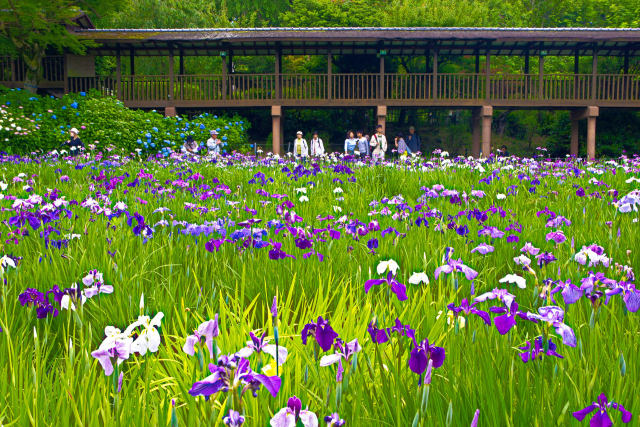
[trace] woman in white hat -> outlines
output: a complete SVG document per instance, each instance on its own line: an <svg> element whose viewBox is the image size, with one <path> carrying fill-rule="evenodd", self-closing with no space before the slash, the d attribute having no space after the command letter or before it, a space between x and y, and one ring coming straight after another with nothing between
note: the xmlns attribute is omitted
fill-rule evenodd
<svg viewBox="0 0 640 427"><path fill-rule="evenodd" d="M72 156L76 156L81 154L81 151L85 148L83 143L79 137L79 132L77 128L72 128L69 130L70 138L64 144L69 146L69 149Z"/></svg>
<svg viewBox="0 0 640 427"><path fill-rule="evenodd" d="M218 132L215 130L210 130L210 137L206 143L209 154L211 154L215 156L219 156L221 152L222 141L218 137Z"/></svg>
<svg viewBox="0 0 640 427"><path fill-rule="evenodd" d="M303 137L302 131L298 131L296 139L294 141L294 153L295 157L300 157L304 158L308 157L308 145L306 141Z"/></svg>

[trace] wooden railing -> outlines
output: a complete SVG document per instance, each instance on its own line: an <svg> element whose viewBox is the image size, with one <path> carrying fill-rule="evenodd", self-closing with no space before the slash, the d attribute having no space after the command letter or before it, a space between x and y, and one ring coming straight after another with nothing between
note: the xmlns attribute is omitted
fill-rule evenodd
<svg viewBox="0 0 640 427"><path fill-rule="evenodd" d="M622 104L629 102L638 104L640 100L640 75L635 75L547 74L541 77L536 74L463 74L386 74L364 74L262 74L200 75L175 75L172 82L168 75L146 76L121 76L121 85L113 78L68 78L68 90L73 91L96 89L119 96L123 101L138 104L154 102L231 102L244 102L248 105L267 104L283 101L293 102L298 101L371 101L386 100L394 102L418 103L422 101L432 101L458 103L500 102L504 104L550 103L584 103L594 101Z"/></svg>

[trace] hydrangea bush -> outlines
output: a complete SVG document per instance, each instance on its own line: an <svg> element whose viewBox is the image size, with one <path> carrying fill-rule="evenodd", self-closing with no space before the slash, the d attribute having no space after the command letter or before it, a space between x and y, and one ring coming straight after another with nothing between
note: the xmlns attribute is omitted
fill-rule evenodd
<svg viewBox="0 0 640 427"><path fill-rule="evenodd" d="M178 150L188 135L192 135L196 141L203 144L209 137L210 130L218 130L220 139L226 144L222 151L250 152L253 147L248 143L247 134L249 123L241 116L225 117L205 113L190 119L184 116L176 117L165 117L160 112L129 109L113 97L103 95L96 91L68 94L61 98L46 96L36 96L23 90L0 88L0 149L8 153L17 154L54 150L69 138L68 131L74 127L80 129L80 137L88 148L90 144L99 150L112 145L131 153L139 150L141 154L154 154L159 152L166 155Z"/></svg>

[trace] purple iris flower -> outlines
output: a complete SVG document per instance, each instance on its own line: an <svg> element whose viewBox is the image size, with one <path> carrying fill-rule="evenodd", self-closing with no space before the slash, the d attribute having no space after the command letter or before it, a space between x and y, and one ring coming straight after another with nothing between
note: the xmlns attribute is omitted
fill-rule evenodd
<svg viewBox="0 0 640 427"><path fill-rule="evenodd" d="M51 304L45 295L45 294L33 288L28 288L17 297L22 306L32 306L36 308L36 312L37 318L45 318L50 314L55 318L59 313L58 309Z"/></svg>
<svg viewBox="0 0 640 427"><path fill-rule="evenodd" d="M527 253L532 256L535 256L539 254L540 250L540 249L535 247L529 242L528 242L519 250L523 253Z"/></svg>
<svg viewBox="0 0 640 427"><path fill-rule="evenodd" d="M406 286L396 280L394 274L390 271L389 271L386 279L371 279L365 282L364 287L365 293L368 293L372 286L376 286L378 285L385 284L389 285L390 289L397 297L399 301L407 300L406 290Z"/></svg>
<svg viewBox="0 0 640 427"><path fill-rule="evenodd" d="M493 313L500 314L502 315L494 317L494 323L498 332L502 335L504 335L510 331L516 324L516 316L520 317L526 320L529 320L527 313L518 310L518 304L514 302L507 307L491 307L490 310Z"/></svg>
<svg viewBox="0 0 640 427"><path fill-rule="evenodd" d="M250 368L248 360L231 355L232 356L221 356L218 360L218 364L209 364L209 369L212 374L201 381L195 382L189 392L193 396L204 396L207 400L211 395L220 391L226 392L242 384L241 396L247 391L251 391L255 398L261 384L275 397L280 389L281 383L281 379L277 376L268 376L254 373Z"/></svg>
<svg viewBox="0 0 640 427"><path fill-rule="evenodd" d="M287 406L276 413L270 422L270 427L291 427L300 423L305 427L317 427L318 423L317 417L313 412L306 410L302 410L302 405L300 399L295 396L288 399Z"/></svg>
<svg viewBox="0 0 640 427"><path fill-rule="evenodd" d="M484 293L474 298L474 302L484 302L488 300L492 300L496 299L504 303L507 308L509 308L515 299L515 296L511 294L505 289L494 288L492 291Z"/></svg>
<svg viewBox="0 0 640 427"><path fill-rule="evenodd" d="M296 259L295 258L295 256L291 255L288 254L281 249L282 245L282 243L281 242L277 242L271 241L271 244L273 248L269 251L268 255L270 259L275 260L287 258L287 257Z"/></svg>
<svg viewBox="0 0 640 427"><path fill-rule="evenodd" d="M123 361L129 358L131 350L132 338L128 338L124 339L105 340L98 350L93 351L91 354L94 358L98 360L104 370L105 376L110 376L114 370L113 363L115 362L119 365Z"/></svg>
<svg viewBox="0 0 640 427"><path fill-rule="evenodd" d="M375 249L377 249L379 245L378 239L374 238L367 240L367 247L372 251Z"/></svg>
<svg viewBox="0 0 640 427"><path fill-rule="evenodd" d="M494 247L485 243L481 243L469 252L474 253L476 252L482 255L486 255L486 254L494 252Z"/></svg>
<svg viewBox="0 0 640 427"><path fill-rule="evenodd" d="M240 427L245 421L245 417L241 415L240 414L240 413L232 409L230 409L228 413L223 419L224 424L230 427Z"/></svg>
<svg viewBox="0 0 640 427"><path fill-rule="evenodd" d="M343 359L347 364L351 357L362 350L357 338L345 344L340 338L335 340L334 347L335 353L331 355L326 355L321 358L320 363L320 367L328 366L342 361Z"/></svg>
<svg viewBox="0 0 640 427"><path fill-rule="evenodd" d="M561 230L557 230L559 231L555 231L548 233L547 232L546 239L548 241L553 241L557 244L560 244L566 241L566 236L565 236L563 231Z"/></svg>
<svg viewBox="0 0 640 427"><path fill-rule="evenodd" d="M346 422L345 420L341 419L338 413L333 413L324 417L324 421L327 423L327 427L343 427Z"/></svg>
<svg viewBox="0 0 640 427"><path fill-rule="evenodd" d="M603 392L598 398L597 402L595 402L581 410L571 413L578 421L582 421L588 415L595 411L597 412L590 418L590 427L609 427L613 425L613 423L607 411L610 409L616 409L620 411L622 415L622 423L629 423L632 418L632 414L624 408L624 406L613 401L609 402L605 394Z"/></svg>
<svg viewBox="0 0 640 427"><path fill-rule="evenodd" d="M379 329L376 324L375 320L370 322L367 329L371 337L372 341L377 344L381 344L386 342L390 340L391 333L395 332L401 336L406 336L415 339L415 331L411 329L410 325L403 325L397 317L394 326L389 328Z"/></svg>
<svg viewBox="0 0 640 427"><path fill-rule="evenodd" d="M219 251L221 245L225 242L225 241L224 237L220 239L212 239L206 242L205 245L205 249L209 252Z"/></svg>
<svg viewBox="0 0 640 427"><path fill-rule="evenodd" d="M214 359L214 346L213 339L219 335L218 315L216 312L214 319L204 322L195 330L193 335L189 335L186 339L183 349L184 352L192 356L196 353L194 348L195 344L200 342L203 337L205 340L205 344L209 351L210 357Z"/></svg>
<svg viewBox="0 0 640 427"><path fill-rule="evenodd" d="M486 226L482 228L484 229L478 231L478 236L488 235L489 236L494 239L502 238L503 237L505 233L498 229L497 227Z"/></svg>
<svg viewBox="0 0 640 427"><path fill-rule="evenodd" d="M572 347L576 347L577 343L576 337L574 331L567 325L563 322L564 318L564 310L557 306L546 306L538 308L538 314L531 313L527 313L527 315L530 320L535 319L549 324L553 326L558 334L561 336L564 344Z"/></svg>
<svg viewBox="0 0 640 427"><path fill-rule="evenodd" d="M247 346L236 353L237 356L244 358L249 358L254 353L265 353L271 355L276 361L277 359L279 366L285 362L288 355L288 351L285 347L269 344L269 340L265 340L266 332L259 338L252 332L250 332L251 341L247 341Z"/></svg>
<svg viewBox="0 0 640 427"><path fill-rule="evenodd" d="M480 317L487 325L491 325L491 319L488 313L484 311L476 309L475 306L477 302L470 304L467 298L463 298L459 307L452 303L448 304L447 308L452 311L457 315L461 312L468 316L471 314L474 314Z"/></svg>
<svg viewBox="0 0 640 427"><path fill-rule="evenodd" d="M561 292L565 305L576 303L584 294L584 289L573 284L570 279L565 282L561 281L555 282L556 286L551 292L552 295L558 292Z"/></svg>
<svg viewBox="0 0 640 427"><path fill-rule="evenodd" d="M433 368L441 367L445 359L445 349L434 345L430 345L428 339L425 339L418 344L414 341L414 347L411 352L408 362L409 368L415 373L421 376L425 372L430 360L432 363Z"/></svg>
<svg viewBox="0 0 640 427"><path fill-rule="evenodd" d="M543 252L536 256L537 262L540 267L544 266L542 264L547 265L552 262L557 260L557 258L550 252Z"/></svg>
<svg viewBox="0 0 640 427"><path fill-rule="evenodd" d="M524 363L543 357L543 355L554 356L559 358L563 358L563 356L556 352L557 345L549 339L547 343L547 348L545 351L544 339L541 335L534 340L533 348L530 341L527 341L525 346L517 347L524 352L519 354Z"/></svg>
<svg viewBox="0 0 640 427"><path fill-rule="evenodd" d="M456 260L449 259L446 264L439 267L435 269L434 275L437 280L441 273L449 274L453 272L463 272L468 280L472 280L479 276L477 272L469 267L463 264L460 258Z"/></svg>
<svg viewBox="0 0 640 427"><path fill-rule="evenodd" d="M323 351L329 351L338 335L331 327L328 321L319 316L317 322L312 322L305 325L301 333L302 342L305 346L309 335L315 337L317 343Z"/></svg>

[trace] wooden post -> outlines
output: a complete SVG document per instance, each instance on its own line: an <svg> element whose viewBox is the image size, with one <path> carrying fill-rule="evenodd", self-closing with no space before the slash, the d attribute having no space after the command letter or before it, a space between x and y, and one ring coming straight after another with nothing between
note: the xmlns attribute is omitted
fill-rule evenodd
<svg viewBox="0 0 640 427"><path fill-rule="evenodd" d="M221 59L222 63L221 70L222 88L221 86L222 94L222 100L226 100L227 98L227 91L228 93L227 87L228 83L227 70L227 61L226 56L222 56Z"/></svg>
<svg viewBox="0 0 640 427"><path fill-rule="evenodd" d="M481 107L480 113L482 120L482 156L485 158L489 158L491 151L491 129L492 123L493 107L485 105Z"/></svg>
<svg viewBox="0 0 640 427"><path fill-rule="evenodd" d="M132 49L130 49L129 58L129 63L130 73L132 76L135 75L135 61L134 50Z"/></svg>
<svg viewBox="0 0 640 427"><path fill-rule="evenodd" d="M282 125L281 121L282 117L282 107L278 105L274 105L271 107L272 123L272 153L280 155L282 152Z"/></svg>
<svg viewBox="0 0 640 427"><path fill-rule="evenodd" d="M544 65L545 57L541 55L539 57L539 68L538 72L539 76L539 82L538 95L540 101L544 98Z"/></svg>
<svg viewBox="0 0 640 427"><path fill-rule="evenodd" d="M381 125L383 129L383 134L386 130L386 126L387 106L385 105L378 105L376 111L377 121L377 125Z"/></svg>
<svg viewBox="0 0 640 427"><path fill-rule="evenodd" d="M332 54L333 53L329 52L327 58L327 99L330 100L332 99L332 91L333 87L332 74Z"/></svg>
<svg viewBox="0 0 640 427"><path fill-rule="evenodd" d="M588 107L587 126L587 156L588 160L595 160L596 152L596 119L598 115L598 107Z"/></svg>
<svg viewBox="0 0 640 427"><path fill-rule="evenodd" d="M69 69L68 62L68 55L64 55L63 58L63 68L64 90L64 94L68 94L69 92L69 84L68 67Z"/></svg>
<svg viewBox="0 0 640 427"><path fill-rule="evenodd" d="M117 50L116 61L116 79L117 95L118 99L122 100L122 83L121 62L121 58L120 49Z"/></svg>
<svg viewBox="0 0 640 427"><path fill-rule="evenodd" d="M570 155L576 157L578 156L579 148L579 119L577 116L575 111L571 111L570 118L571 116L571 126L570 149Z"/></svg>
<svg viewBox="0 0 640 427"><path fill-rule="evenodd" d="M629 84L629 78L628 74L629 70L629 50L625 51L624 60L623 71L624 75L623 79L624 83L623 88L623 99L626 100L629 98L628 89L630 85Z"/></svg>
<svg viewBox="0 0 640 427"><path fill-rule="evenodd" d="M169 104L173 105L174 101L174 78L175 80L174 71L174 57L173 50L169 50L169 79L168 83L169 85L168 92L168 96Z"/></svg>
<svg viewBox="0 0 640 427"><path fill-rule="evenodd" d="M491 98L490 84L491 84L490 80L491 66L491 55L488 49L486 53L485 64L485 99L488 100ZM483 122L483 127L484 125L484 120ZM484 129L483 131L483 136L484 134Z"/></svg>
<svg viewBox="0 0 640 427"><path fill-rule="evenodd" d="M525 52L524 64L525 84L525 98L528 99L531 97L531 89L530 91L531 86L530 65L530 54L528 48Z"/></svg>
<svg viewBox="0 0 640 427"><path fill-rule="evenodd" d="M474 82L475 90L475 94L474 98L479 99L480 95L479 86L480 62L480 56L477 50L475 53L475 73ZM478 146L478 154L480 150ZM473 121L473 116L472 118L472 123Z"/></svg>
<svg viewBox="0 0 640 427"><path fill-rule="evenodd" d="M625 51L624 58L623 72L626 76L628 74L629 70L629 50Z"/></svg>
<svg viewBox="0 0 640 427"><path fill-rule="evenodd" d="M438 49L436 48L433 52L432 76L432 95L433 99L438 99L438 76L437 78L438 70Z"/></svg>
<svg viewBox="0 0 640 427"><path fill-rule="evenodd" d="M573 99L576 100L578 99L578 85L579 63L579 51L577 48L574 53L574 82L573 95Z"/></svg>
<svg viewBox="0 0 640 427"><path fill-rule="evenodd" d="M182 100L186 99L185 98L184 87L185 81L184 76L185 72L184 67L184 53L183 49L179 49L179 65L180 85L180 89L179 98Z"/></svg>
<svg viewBox="0 0 640 427"><path fill-rule="evenodd" d="M597 62L598 64L597 49L595 48L593 49L592 72L591 87L592 95L591 99L597 99L597 92L596 94L597 86ZM594 122L594 137L595 139L595 120ZM595 144L595 140L594 139L594 144ZM594 154L595 156L595 151Z"/></svg>
<svg viewBox="0 0 640 427"><path fill-rule="evenodd" d="M378 99L384 99L384 78L385 66L384 55L380 55L379 76L378 95Z"/></svg>
<svg viewBox="0 0 640 427"><path fill-rule="evenodd" d="M471 121L472 131L472 153L473 157L478 158L480 157L482 136L482 125L481 108L474 108L472 111L472 117Z"/></svg>
<svg viewBox="0 0 640 427"><path fill-rule="evenodd" d="M275 79L276 99L282 99L281 77L282 57L281 49L279 47L276 52L275 61Z"/></svg>

